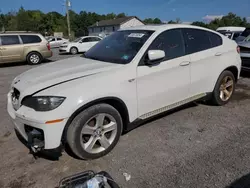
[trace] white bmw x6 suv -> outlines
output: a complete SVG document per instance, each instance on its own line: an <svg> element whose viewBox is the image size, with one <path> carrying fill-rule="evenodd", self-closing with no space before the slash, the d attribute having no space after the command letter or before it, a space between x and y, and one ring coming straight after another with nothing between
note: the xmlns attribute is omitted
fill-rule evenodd
<svg viewBox="0 0 250 188"><path fill-rule="evenodd" d="M210 100L216 105L225 105L233 95L235 87L241 68L241 61L237 45L235 42L214 31L194 26L169 24L160 26L143 26L120 30L112 34L101 41L82 56L59 61L32 69L16 77L11 86L11 90L8 94L8 110L17 131L28 143L31 149L35 152L42 149L48 150L57 148L63 144L67 143L75 154L82 159L94 159L105 155L112 150L117 143L122 133L130 128L136 120L144 120L187 103L197 100Z"/></svg>

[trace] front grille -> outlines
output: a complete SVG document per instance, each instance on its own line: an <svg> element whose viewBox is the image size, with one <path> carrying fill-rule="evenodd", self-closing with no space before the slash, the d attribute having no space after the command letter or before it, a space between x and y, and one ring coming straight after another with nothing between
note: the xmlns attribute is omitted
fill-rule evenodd
<svg viewBox="0 0 250 188"><path fill-rule="evenodd" d="M18 100L20 96L20 94L19 89L18 91L15 87L13 90L14 97L15 96Z"/></svg>
<svg viewBox="0 0 250 188"><path fill-rule="evenodd" d="M245 53L250 53L250 48L240 46L240 52Z"/></svg>
<svg viewBox="0 0 250 188"><path fill-rule="evenodd" d="M12 104L14 109L17 110L19 107L19 103L20 91L15 88L14 87L11 95Z"/></svg>

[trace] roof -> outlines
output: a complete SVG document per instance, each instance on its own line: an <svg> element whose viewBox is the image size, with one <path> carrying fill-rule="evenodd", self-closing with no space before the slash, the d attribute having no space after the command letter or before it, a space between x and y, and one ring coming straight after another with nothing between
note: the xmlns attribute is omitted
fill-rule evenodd
<svg viewBox="0 0 250 188"><path fill-rule="evenodd" d="M120 29L121 30L147 30L158 31L162 31L167 29L184 28L190 28L199 29L215 32L217 32L203 27L196 26L183 24L162 24L160 25L145 25L132 27Z"/></svg>
<svg viewBox="0 0 250 188"><path fill-rule="evenodd" d="M120 25L134 18L135 18L141 21L142 22L140 19L135 16L128 16L130 17L125 17L114 19L106 20L102 20L90 26L89 28L94 27L100 27L107 26Z"/></svg>

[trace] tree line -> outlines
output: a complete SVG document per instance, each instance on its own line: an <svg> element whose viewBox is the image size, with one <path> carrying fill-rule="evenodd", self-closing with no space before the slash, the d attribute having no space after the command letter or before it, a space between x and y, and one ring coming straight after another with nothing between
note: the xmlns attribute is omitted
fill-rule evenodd
<svg viewBox="0 0 250 188"><path fill-rule="evenodd" d="M22 6L18 11L14 12L9 12L5 14L0 13L0 30L13 31L30 31L39 32L43 34L51 35L55 32L62 32L66 35L68 35L67 27L66 16L54 11L55 12L44 13L39 10L25 10ZM84 35L88 35L88 27L94 24L99 21L104 20L119 18L127 16L125 13L113 14L115 13L103 14L98 14L94 12L90 12L82 11L79 14L71 10L69 12L70 15L71 29L76 36ZM208 23L197 21L192 23L192 25L195 25L208 28L213 29L224 26L237 26L250 27L250 24L248 23L246 18L242 18L232 13L230 13L221 19L216 19ZM142 21L146 24L162 24L163 22L158 18L147 18ZM178 17L175 21L171 20L167 23L181 23L181 21Z"/></svg>

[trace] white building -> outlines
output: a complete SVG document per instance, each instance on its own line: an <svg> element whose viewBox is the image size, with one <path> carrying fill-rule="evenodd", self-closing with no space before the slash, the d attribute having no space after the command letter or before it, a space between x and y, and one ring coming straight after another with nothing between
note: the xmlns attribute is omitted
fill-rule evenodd
<svg viewBox="0 0 250 188"><path fill-rule="evenodd" d="M120 30L118 29L124 28L136 26L145 25L140 19L134 16L129 16L131 17L126 17L109 20L104 20L97 22L93 25L88 28L89 34L89 35L93 35L98 36L96 35L103 37L108 35L115 31Z"/></svg>

